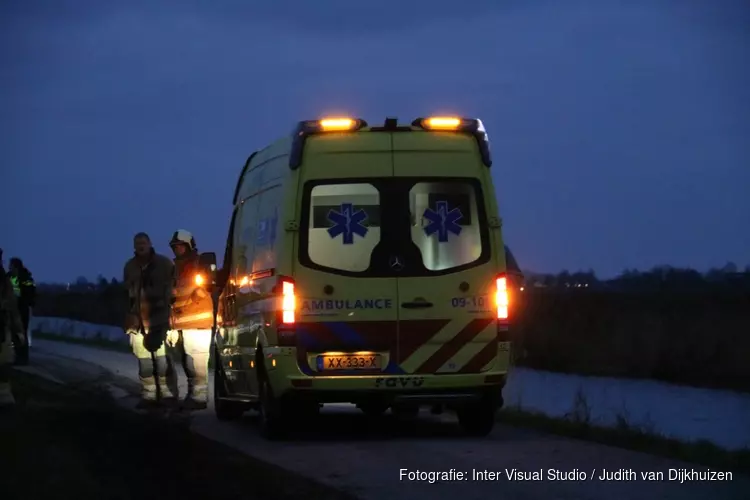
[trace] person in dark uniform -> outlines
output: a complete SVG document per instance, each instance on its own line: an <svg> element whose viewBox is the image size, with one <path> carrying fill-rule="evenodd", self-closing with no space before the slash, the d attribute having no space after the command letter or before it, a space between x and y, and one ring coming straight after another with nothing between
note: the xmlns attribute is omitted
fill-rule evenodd
<svg viewBox="0 0 750 500"><path fill-rule="evenodd" d="M125 322L124 329L129 336L132 350L138 360L140 381L142 386L141 398L138 408L152 408L165 403L169 406L176 397L167 383L167 374L170 362L166 350L166 337L169 330L171 301L174 278L174 265L170 259L155 252L147 233L137 233L134 238L134 256L125 263L123 281L128 292L128 311Z"/></svg>
<svg viewBox="0 0 750 500"><path fill-rule="evenodd" d="M35 305L36 295L36 286L31 273L24 265L22 260L16 256L10 259L8 275L12 286L23 327L23 336L14 335L13 341L16 357L16 364L25 365L29 363L29 339L28 335L31 312Z"/></svg>
<svg viewBox="0 0 750 500"><path fill-rule="evenodd" d="M2 264L2 249L0 249L0 409L13 406L15 402L11 387L11 375L13 356L11 345L12 339L24 340L23 327L11 281Z"/></svg>

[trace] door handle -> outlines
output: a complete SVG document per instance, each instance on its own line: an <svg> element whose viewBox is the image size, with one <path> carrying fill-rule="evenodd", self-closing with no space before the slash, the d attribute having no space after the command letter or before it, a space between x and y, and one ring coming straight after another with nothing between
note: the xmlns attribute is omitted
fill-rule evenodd
<svg viewBox="0 0 750 500"><path fill-rule="evenodd" d="M401 304L402 307L408 309L420 309L433 307L433 303L423 300L419 301L405 302Z"/></svg>

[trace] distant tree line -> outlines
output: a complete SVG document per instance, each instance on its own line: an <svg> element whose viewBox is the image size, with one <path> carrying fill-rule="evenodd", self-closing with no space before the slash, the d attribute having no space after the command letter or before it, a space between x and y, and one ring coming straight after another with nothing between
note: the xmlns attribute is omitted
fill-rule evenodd
<svg viewBox="0 0 750 500"><path fill-rule="evenodd" d="M634 269L626 269L617 277L607 280L599 280L593 270L572 272L565 270L557 274L542 274L531 272L524 272L524 287L565 289L573 291L583 288L625 292L686 291L692 292L733 289L750 291L750 265L740 272L736 264L730 262L721 268L713 268L704 273L688 268L676 268L668 265L658 266L648 271L641 271Z"/></svg>
<svg viewBox="0 0 750 500"><path fill-rule="evenodd" d="M511 302L513 352L517 364L538 369L590 375L647 378L697 386L716 387L750 391L750 268L741 272L730 262L722 268L701 273L694 270L660 266L649 271L627 270L612 280L598 280L593 271L563 272L553 275L526 273L520 286L512 291ZM60 285L40 285L35 315L63 317L100 324L122 326L127 302L123 286L115 279L108 280L101 275L94 284L81 277L75 283Z"/></svg>
<svg viewBox="0 0 750 500"><path fill-rule="evenodd" d="M77 278L74 282L61 284L59 283L37 283L37 289L49 293L74 292L102 292L115 289L122 289L122 283L117 280L114 276L109 280L100 273L95 282L90 282L87 278L82 276Z"/></svg>
<svg viewBox="0 0 750 500"><path fill-rule="evenodd" d="M742 271L738 271L738 266L731 261L721 268L713 268L704 273L688 268L676 268L668 265L658 266L648 271L640 271L636 269L627 269L613 279L600 280L593 270L571 272L564 270L556 274L536 273L532 271L524 271L524 278L522 284L525 288L545 288L575 291L582 288L613 291L653 292L658 291L676 291L750 290L750 264ZM108 279L100 274L94 282L89 282L85 276L78 277L75 282L62 284L39 283L39 289L49 292L104 292L122 288L122 283L114 277Z"/></svg>

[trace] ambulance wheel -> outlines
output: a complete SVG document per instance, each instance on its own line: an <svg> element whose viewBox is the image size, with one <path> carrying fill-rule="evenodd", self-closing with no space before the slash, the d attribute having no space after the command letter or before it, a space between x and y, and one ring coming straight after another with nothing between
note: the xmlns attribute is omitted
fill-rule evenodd
<svg viewBox="0 0 750 500"><path fill-rule="evenodd" d="M459 424L467 435L477 437L485 437L490 434L494 427L496 416L496 406L485 402L475 405L471 405L458 409L457 413Z"/></svg>
<svg viewBox="0 0 750 500"><path fill-rule="evenodd" d="M286 435L287 427L282 408L278 400L274 397L272 388L268 379L265 375L263 368L258 370L259 392L259 402L258 406L259 418L260 432L263 437L269 440L278 440L283 439Z"/></svg>
<svg viewBox="0 0 750 500"><path fill-rule="evenodd" d="M393 405L391 409L393 414L400 419L413 419L417 417L421 408L417 405Z"/></svg>
<svg viewBox="0 0 750 500"><path fill-rule="evenodd" d="M377 417L381 416L388 410L389 406L388 404L381 402L364 402L357 405L362 412L369 417Z"/></svg>

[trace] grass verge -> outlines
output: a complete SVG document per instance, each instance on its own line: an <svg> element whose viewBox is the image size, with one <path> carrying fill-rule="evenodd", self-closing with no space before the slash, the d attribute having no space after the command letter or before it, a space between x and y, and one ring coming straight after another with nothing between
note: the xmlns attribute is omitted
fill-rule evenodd
<svg viewBox="0 0 750 500"><path fill-rule="evenodd" d="M572 419L563 419L551 417L543 414L511 408L505 408L498 413L498 421L516 427L531 428L550 433L651 454L739 473L750 474L750 449L731 451L725 450L707 441L686 442L654 434L629 425L625 419L619 419L617 427L606 427Z"/></svg>
<svg viewBox="0 0 750 500"><path fill-rule="evenodd" d="M7 465L3 471L3 498L40 498L88 498L131 500L205 498L234 500L238 498L280 500L296 498L350 500L354 497L277 467L244 455L224 445L191 433L184 419L167 420L134 413L121 409L96 382L62 386L16 369L13 373L13 390L18 403L14 410L0 411L0 462Z"/></svg>

